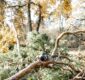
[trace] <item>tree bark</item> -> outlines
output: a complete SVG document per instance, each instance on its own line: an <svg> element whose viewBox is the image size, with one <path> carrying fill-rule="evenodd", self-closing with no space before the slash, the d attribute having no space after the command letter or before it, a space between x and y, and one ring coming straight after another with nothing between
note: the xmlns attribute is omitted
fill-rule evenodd
<svg viewBox="0 0 85 80"><path fill-rule="evenodd" d="M63 36L68 35L73 35L81 33L85 33L85 30L78 30L80 31L71 32L67 32L69 31L61 33L56 39L55 44L55 46L53 50L52 55L56 55L54 54L58 53L59 44L61 39L62 39Z"/></svg>
<svg viewBox="0 0 85 80"><path fill-rule="evenodd" d="M31 16L31 9L30 11L31 5L31 0L29 0L28 3L28 23L29 31L32 31L32 27Z"/></svg>
<svg viewBox="0 0 85 80"><path fill-rule="evenodd" d="M39 61L34 61L36 62L32 63L28 66L14 75L7 79L8 80L18 80L25 76L26 74L30 73L33 69L41 67L41 66L44 67L48 66L50 64L56 64L65 65L71 68L73 71L78 72L80 71L76 69L73 65L66 63L64 63L60 61L57 62L52 60L44 61L37 60Z"/></svg>
<svg viewBox="0 0 85 80"><path fill-rule="evenodd" d="M37 28L36 29L38 33L39 31L41 20L41 8L40 4L38 5L39 9L39 18L38 16L39 19L37 24Z"/></svg>

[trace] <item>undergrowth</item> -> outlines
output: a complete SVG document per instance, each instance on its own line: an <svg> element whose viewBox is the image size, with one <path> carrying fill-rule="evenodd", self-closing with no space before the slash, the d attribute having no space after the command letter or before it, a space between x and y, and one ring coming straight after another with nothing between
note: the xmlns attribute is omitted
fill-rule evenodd
<svg viewBox="0 0 85 80"><path fill-rule="evenodd" d="M54 45L55 39L53 39L49 38L46 34L40 34L36 32L32 32L28 33L27 37L28 45L25 47L21 47L20 45L20 54L17 54L17 50L15 45L14 49L5 54L1 53L0 54L0 80L4 80L12 75L16 73L27 66L31 63L37 59L35 58L43 52L41 51L48 51L46 52L51 53L54 47ZM23 78L20 80L68 80L72 75L73 74L69 71L65 70L62 69L62 66L56 65L53 69L45 68L41 68L37 70L33 70L33 72L32 72L29 74L28 74ZM62 49L60 50L63 50L66 54L66 51L68 51L67 49L62 47Z"/></svg>

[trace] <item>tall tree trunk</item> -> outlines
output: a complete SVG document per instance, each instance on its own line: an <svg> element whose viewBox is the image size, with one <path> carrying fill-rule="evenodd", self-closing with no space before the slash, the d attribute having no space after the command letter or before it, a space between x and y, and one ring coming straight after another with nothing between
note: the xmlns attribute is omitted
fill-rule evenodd
<svg viewBox="0 0 85 80"><path fill-rule="evenodd" d="M32 27L31 16L31 9L30 11L31 5L31 0L29 0L28 3L28 21L29 31L32 31Z"/></svg>
<svg viewBox="0 0 85 80"><path fill-rule="evenodd" d="M38 19L39 17L38 21L36 31L39 32L40 25L41 21L41 8L40 4L38 5L39 9L39 15Z"/></svg>

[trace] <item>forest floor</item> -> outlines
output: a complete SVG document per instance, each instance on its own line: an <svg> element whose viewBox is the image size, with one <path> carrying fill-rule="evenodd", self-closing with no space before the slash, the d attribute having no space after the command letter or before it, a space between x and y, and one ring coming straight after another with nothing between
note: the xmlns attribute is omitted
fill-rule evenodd
<svg viewBox="0 0 85 80"><path fill-rule="evenodd" d="M85 67L85 50L80 50L74 49L70 51L67 53L71 55L73 60L77 63L78 63L78 66L82 68L80 69L84 69Z"/></svg>

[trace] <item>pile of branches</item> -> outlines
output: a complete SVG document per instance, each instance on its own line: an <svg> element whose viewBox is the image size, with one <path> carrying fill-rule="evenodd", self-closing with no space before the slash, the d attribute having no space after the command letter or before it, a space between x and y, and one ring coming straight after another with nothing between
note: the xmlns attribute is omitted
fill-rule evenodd
<svg viewBox="0 0 85 80"><path fill-rule="evenodd" d="M85 33L85 31L77 31L75 32L64 32L59 35L56 39L55 46L52 53L50 54L52 55L46 54L42 54L41 56L37 57L37 59L32 63L25 68L21 70L12 76L7 79L8 80L19 80L27 74L32 72L34 69L42 67L53 68L53 66L57 64L62 65L64 65L68 67L68 70L72 72L72 73L76 73L75 77L74 75L72 79L69 80L84 80L85 78L85 70L82 70L78 68L75 67L77 66L75 66L71 63L72 61L73 60L69 59L70 58L66 56L61 54L58 50L59 48L59 43L63 36L68 35L73 35L78 34ZM63 59L65 59L69 61L69 63L63 62L62 58Z"/></svg>

